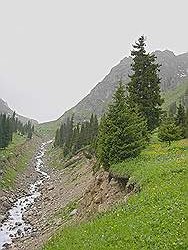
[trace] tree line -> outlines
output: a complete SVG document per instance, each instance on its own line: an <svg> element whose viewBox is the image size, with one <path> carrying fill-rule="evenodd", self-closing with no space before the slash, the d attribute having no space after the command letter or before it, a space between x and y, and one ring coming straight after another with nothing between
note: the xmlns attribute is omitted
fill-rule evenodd
<svg viewBox="0 0 188 250"><path fill-rule="evenodd" d="M54 145L55 147L59 146L63 148L64 157L65 156L74 153L78 151L82 148L89 145L93 147L94 149L96 142L96 140L98 132L98 120L96 115L92 114L89 121L84 121L84 122L80 124L81 123L74 124L74 114L71 118L67 118L67 121L61 125L59 129L57 129L55 139Z"/></svg>
<svg viewBox="0 0 188 250"><path fill-rule="evenodd" d="M16 133L20 134L21 135L27 135L27 138L31 139L34 131L34 124L33 126L29 120L26 124L24 124L20 121L18 119L16 116L16 115L15 111L12 116L11 116L4 114L0 114L0 148L5 148L12 142L13 134Z"/></svg>
<svg viewBox="0 0 188 250"><path fill-rule="evenodd" d="M158 131L158 136L161 141L165 141L169 143L170 146L171 142L182 138L188 138L188 108L185 108L185 107L180 100L179 106L176 106L176 111L174 112L172 112L172 106L170 106L169 111L168 113L165 113Z"/></svg>
<svg viewBox="0 0 188 250"><path fill-rule="evenodd" d="M95 141L95 152L99 162L107 169L112 164L124 161L125 159L138 156L148 143L153 132L157 131L160 140L170 142L178 139L187 137L188 129L187 123L188 123L187 111L181 103L177 109L177 113L171 116L162 110L162 105L164 101L161 96L160 87L160 80L158 72L160 71L160 65L156 62L156 58L154 54L147 53L145 49L145 37L141 36L135 44L131 53L133 61L131 66L133 73L129 76L130 80L126 89L120 78L118 87L113 96L112 102L103 117L101 118L99 128L97 118L95 118L97 126L91 126L93 118L97 116L92 115L89 121L74 126L73 117L60 127L57 131L54 145L63 147L65 156L70 152L74 152L87 145L91 145L93 140Z"/></svg>
<svg viewBox="0 0 188 250"><path fill-rule="evenodd" d="M135 44L131 53L133 61L132 65L131 65L133 73L129 76L130 80L126 88L126 90L120 79L119 85L113 97L113 100L101 122L101 125L99 131L97 154L99 161L107 170L111 164L123 161L128 158L132 158L138 156L145 147L149 141L150 135L154 129L159 126L162 112L161 106L163 102L160 91L160 79L158 75L160 65L155 62L156 56L146 52L145 47L146 45L144 36L141 36Z"/></svg>

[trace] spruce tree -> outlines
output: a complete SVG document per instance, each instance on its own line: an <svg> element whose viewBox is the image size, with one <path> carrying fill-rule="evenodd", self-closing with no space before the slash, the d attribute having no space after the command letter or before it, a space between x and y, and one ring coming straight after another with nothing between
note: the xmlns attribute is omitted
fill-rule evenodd
<svg viewBox="0 0 188 250"><path fill-rule="evenodd" d="M80 149L80 141L79 138L80 140L79 134L80 136L80 127L79 122L75 127L73 131L73 147L72 152L74 153Z"/></svg>
<svg viewBox="0 0 188 250"><path fill-rule="evenodd" d="M186 109L185 122L185 138L188 138L188 108Z"/></svg>
<svg viewBox="0 0 188 250"><path fill-rule="evenodd" d="M162 112L161 107L163 101L160 94L160 79L158 73L160 65L155 62L156 58L155 55L147 53L145 49L146 43L145 45L145 40L144 36L141 36L133 47L131 54L133 58L132 69L133 73L130 77L130 81L127 86L128 94L128 102L131 108L135 108L136 107L146 119L147 123L148 130L151 131L156 128L159 124L160 116Z"/></svg>
<svg viewBox="0 0 188 250"><path fill-rule="evenodd" d="M182 137L185 137L185 131L186 115L184 106L180 103L178 107L177 108L176 123L181 129L182 131Z"/></svg>
<svg viewBox="0 0 188 250"><path fill-rule="evenodd" d="M168 142L169 146L170 146L172 141L174 141L178 140L182 138L182 131L180 127L176 124L175 120L171 117L168 117L164 119L164 120L161 124L159 128L158 135L160 141L164 142Z"/></svg>
<svg viewBox="0 0 188 250"><path fill-rule="evenodd" d="M8 115L7 117L6 114L2 114L0 117L0 148L5 148L9 145L12 140L12 135L13 135L11 119Z"/></svg>
<svg viewBox="0 0 188 250"><path fill-rule="evenodd" d="M25 129L24 133L28 134L27 135L27 137L28 139L32 139L33 132L32 131L32 126L31 121L28 121L26 125L25 124Z"/></svg>
<svg viewBox="0 0 188 250"><path fill-rule="evenodd" d="M56 131L54 145L55 147L60 146L60 131L59 127Z"/></svg>
<svg viewBox="0 0 188 250"><path fill-rule="evenodd" d="M97 152L98 157L100 162L103 163L104 167L108 168L110 164L120 162L130 157L134 157L138 155L145 146L147 137L146 121L136 111L131 109L127 106L126 101L124 85L120 82L119 86L113 97L113 103L110 105L105 117L102 119L101 124L99 130L99 134Z"/></svg>
<svg viewBox="0 0 188 250"><path fill-rule="evenodd" d="M68 155L69 154L75 153L82 148L86 147L84 146L89 146L90 148L95 149L96 144L96 140L98 132L98 123L97 116L92 114L89 121L85 121L81 124L77 123L78 124L74 125L74 118L72 115L72 119L68 118L66 122L61 125L59 129L57 129L55 139L54 145L55 147L59 146L63 148L64 156Z"/></svg>
<svg viewBox="0 0 188 250"><path fill-rule="evenodd" d="M100 121L98 137L97 144L97 156L98 160L103 166L106 170L109 168L109 153L108 148L109 150L108 143L108 128L109 126L107 118L105 114L104 114L101 119Z"/></svg>
<svg viewBox="0 0 188 250"><path fill-rule="evenodd" d="M168 113L170 117L175 117L177 110L176 102L172 102L174 103L170 104L169 108L169 112Z"/></svg>

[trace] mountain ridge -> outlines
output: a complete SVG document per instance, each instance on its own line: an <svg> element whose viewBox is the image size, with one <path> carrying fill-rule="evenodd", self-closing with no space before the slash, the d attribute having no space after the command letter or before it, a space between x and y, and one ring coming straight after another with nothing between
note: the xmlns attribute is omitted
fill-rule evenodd
<svg viewBox="0 0 188 250"><path fill-rule="evenodd" d="M0 113L4 113L8 115L12 116L14 111L8 106L8 103L1 98L0 99ZM16 115L18 119L19 120L23 123L28 123L26 122L31 121L33 125L34 124L38 124L38 121L37 121L33 119L28 118L17 113L16 114Z"/></svg>
<svg viewBox="0 0 188 250"><path fill-rule="evenodd" d="M103 79L99 82L96 85L89 93L74 106L65 112L57 120L45 123L43 122L44 126L50 126L54 123L56 127L63 122L65 122L67 118L74 114L75 122L81 122L88 119L91 113L96 113L99 117L104 113L106 108L111 100L113 94L118 82L120 79L126 84L128 83L131 72L131 66L132 58L129 56L123 58L119 63L115 65ZM163 51L157 50L153 52L156 56L156 62L161 65L159 75L161 79L161 90L164 94L170 90L176 89L179 85L188 79L188 52L176 55L170 50L165 50Z"/></svg>
<svg viewBox="0 0 188 250"><path fill-rule="evenodd" d="M75 113L75 120L77 116L76 112L85 110L89 109L89 113L96 113L100 115L104 112L104 110L111 98L117 84L118 80L122 79L123 82L127 83L129 79L128 75L131 74L131 67L132 57L124 57L118 64L114 66L106 76L93 88L87 96L86 96L76 105L64 113L58 120L65 120L69 114L67 116L67 112L71 114ZM184 53L176 56L172 51L168 50L160 51L158 50L154 52L157 58L157 62L162 65L160 70L161 84L161 88L162 92L166 92L170 89L173 89L187 78L188 78L188 53ZM86 120L88 116L86 113ZM102 106L100 109L100 105Z"/></svg>

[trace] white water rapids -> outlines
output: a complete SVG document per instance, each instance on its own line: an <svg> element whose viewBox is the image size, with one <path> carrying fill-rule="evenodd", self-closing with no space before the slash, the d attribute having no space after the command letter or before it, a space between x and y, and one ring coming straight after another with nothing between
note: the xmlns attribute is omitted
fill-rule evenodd
<svg viewBox="0 0 188 250"><path fill-rule="evenodd" d="M25 222L23 218L23 214L30 209L32 209L31 206L40 195L40 191L39 190L44 180L49 178L49 176L46 172L42 171L42 170L44 166L43 158L47 144L51 143L53 141L49 141L47 142L42 144L38 151L37 152L35 158L35 169L39 174L35 183L29 185L29 193L25 195L17 200L7 212L7 219L5 220L0 228L0 249L5 249L17 238L30 235L32 232L32 226Z"/></svg>

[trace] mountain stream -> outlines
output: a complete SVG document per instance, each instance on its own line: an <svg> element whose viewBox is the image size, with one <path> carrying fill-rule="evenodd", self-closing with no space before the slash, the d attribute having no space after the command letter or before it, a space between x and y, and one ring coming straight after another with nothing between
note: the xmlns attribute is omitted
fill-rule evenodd
<svg viewBox="0 0 188 250"><path fill-rule="evenodd" d="M41 195L40 191L40 187L46 179L50 178L50 177L47 173L42 170L44 168L44 164L43 159L45 151L47 144L51 143L51 141L47 141L49 142L42 143L41 147L40 147L35 156L35 170L38 174L37 180L32 184L29 185L29 190L28 194L27 194L22 197L18 199L13 203L11 208L7 211L7 217L2 224L0 228L0 248L1 250L5 249L10 245L11 245L16 238L24 237L25 236L29 236L32 232L33 230L31 225L25 222L23 218L23 214L30 209L32 209L31 207L34 203L37 198Z"/></svg>

